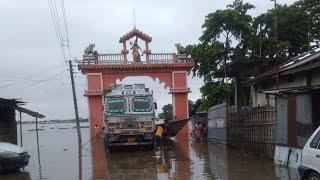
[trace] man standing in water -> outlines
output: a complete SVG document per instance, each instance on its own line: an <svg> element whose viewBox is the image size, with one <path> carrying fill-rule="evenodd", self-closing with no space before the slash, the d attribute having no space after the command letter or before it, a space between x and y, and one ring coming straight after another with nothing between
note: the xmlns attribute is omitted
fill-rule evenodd
<svg viewBox="0 0 320 180"><path fill-rule="evenodd" d="M158 124L159 125L156 125L154 137L155 146L158 148L159 146L161 149L162 145L162 140L163 130L162 126Z"/></svg>

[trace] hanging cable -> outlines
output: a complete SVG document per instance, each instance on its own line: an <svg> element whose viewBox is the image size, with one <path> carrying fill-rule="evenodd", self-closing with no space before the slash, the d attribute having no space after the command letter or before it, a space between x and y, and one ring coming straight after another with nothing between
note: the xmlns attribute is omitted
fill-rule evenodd
<svg viewBox="0 0 320 180"><path fill-rule="evenodd" d="M60 8L59 5L58 0L48 0L48 2L51 18L52 23L54 27L55 32L58 40L58 43L62 53L64 61L66 62L70 57L70 60L72 56L71 55L70 44L69 33L66 15L65 9L64 2L63 0L60 0ZM60 10L62 13L62 15L63 21L61 21ZM67 56L66 51L68 51L68 55ZM64 48L67 47L67 50Z"/></svg>
<svg viewBox="0 0 320 180"><path fill-rule="evenodd" d="M65 8L64 4L64 0L60 0L61 4L61 6L63 14L64 25L66 34L66 45L68 49L69 60L70 59L72 58L70 47L70 42L69 35L68 24L66 16Z"/></svg>

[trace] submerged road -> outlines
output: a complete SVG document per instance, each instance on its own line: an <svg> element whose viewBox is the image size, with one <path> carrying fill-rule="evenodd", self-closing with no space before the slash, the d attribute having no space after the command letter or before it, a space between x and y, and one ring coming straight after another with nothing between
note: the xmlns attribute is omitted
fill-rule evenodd
<svg viewBox="0 0 320 180"><path fill-rule="evenodd" d="M246 180L253 179L275 179L288 180L299 179L298 175L296 170L277 167L274 166L272 161L253 156L234 150L227 149L224 145L208 142L197 143L191 140L186 143L180 144L178 141L174 146L165 148L161 151L128 151L114 152L107 154L104 152L102 139L95 139L82 148L82 157L78 158L78 151L76 129L73 128L75 124L52 124L38 125L43 131L39 131L40 151L38 155L36 140L36 135L33 124L23 125L23 140L25 147L31 155L30 163L25 169L18 172L4 175L0 175L0 179L12 180L19 179L57 179L61 180L78 179L131 179L129 180L141 179L227 179L225 180L242 179ZM82 133L84 141L89 139L88 128L82 128ZM79 170L79 159L82 163L82 167ZM82 124L83 127L88 124Z"/></svg>

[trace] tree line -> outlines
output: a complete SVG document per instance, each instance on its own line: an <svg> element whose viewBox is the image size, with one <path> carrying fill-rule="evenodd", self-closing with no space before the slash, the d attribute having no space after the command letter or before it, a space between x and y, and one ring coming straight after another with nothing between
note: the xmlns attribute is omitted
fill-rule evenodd
<svg viewBox="0 0 320 180"><path fill-rule="evenodd" d="M245 3L241 0L234 0L232 4L227 5L225 9L215 11L207 15L202 26L203 33L199 39L199 43L187 46L187 51L196 60L196 66L193 70L193 75L203 77L205 85L201 87L202 98L196 102L200 104L199 110L206 110L214 105L227 101L232 104L234 103L234 83L232 79L220 78L215 77L214 74L217 70L225 67L225 65L233 61L243 61L253 59L270 59L275 58L276 54L275 23L275 17L277 17L278 23L278 49L280 61L319 47L320 45L320 0L299 0L291 5L277 5L276 8L271 9L264 13L254 17L249 14L250 10L254 10L255 6L249 3Z"/></svg>

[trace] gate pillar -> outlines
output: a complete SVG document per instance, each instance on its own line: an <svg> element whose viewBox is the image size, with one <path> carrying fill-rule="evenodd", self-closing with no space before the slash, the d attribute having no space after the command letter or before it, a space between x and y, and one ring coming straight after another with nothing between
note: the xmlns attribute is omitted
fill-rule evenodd
<svg viewBox="0 0 320 180"><path fill-rule="evenodd" d="M89 122L90 132L92 137L94 136L93 131L95 125L98 125L100 128L104 126L104 120L103 122L104 117L103 112L103 101L102 97L103 91L103 85L102 74L100 73L86 73L87 77L88 89L89 90L85 91L85 97L86 95L88 99L89 117Z"/></svg>
<svg viewBox="0 0 320 180"><path fill-rule="evenodd" d="M172 74L172 88L171 88L169 93L172 94L173 112L173 116L174 120L177 120L189 118L188 105L188 93L190 93L190 88L187 87L187 71L173 71ZM185 127L179 132L178 136L180 135L186 137L188 134L188 127L186 124Z"/></svg>

